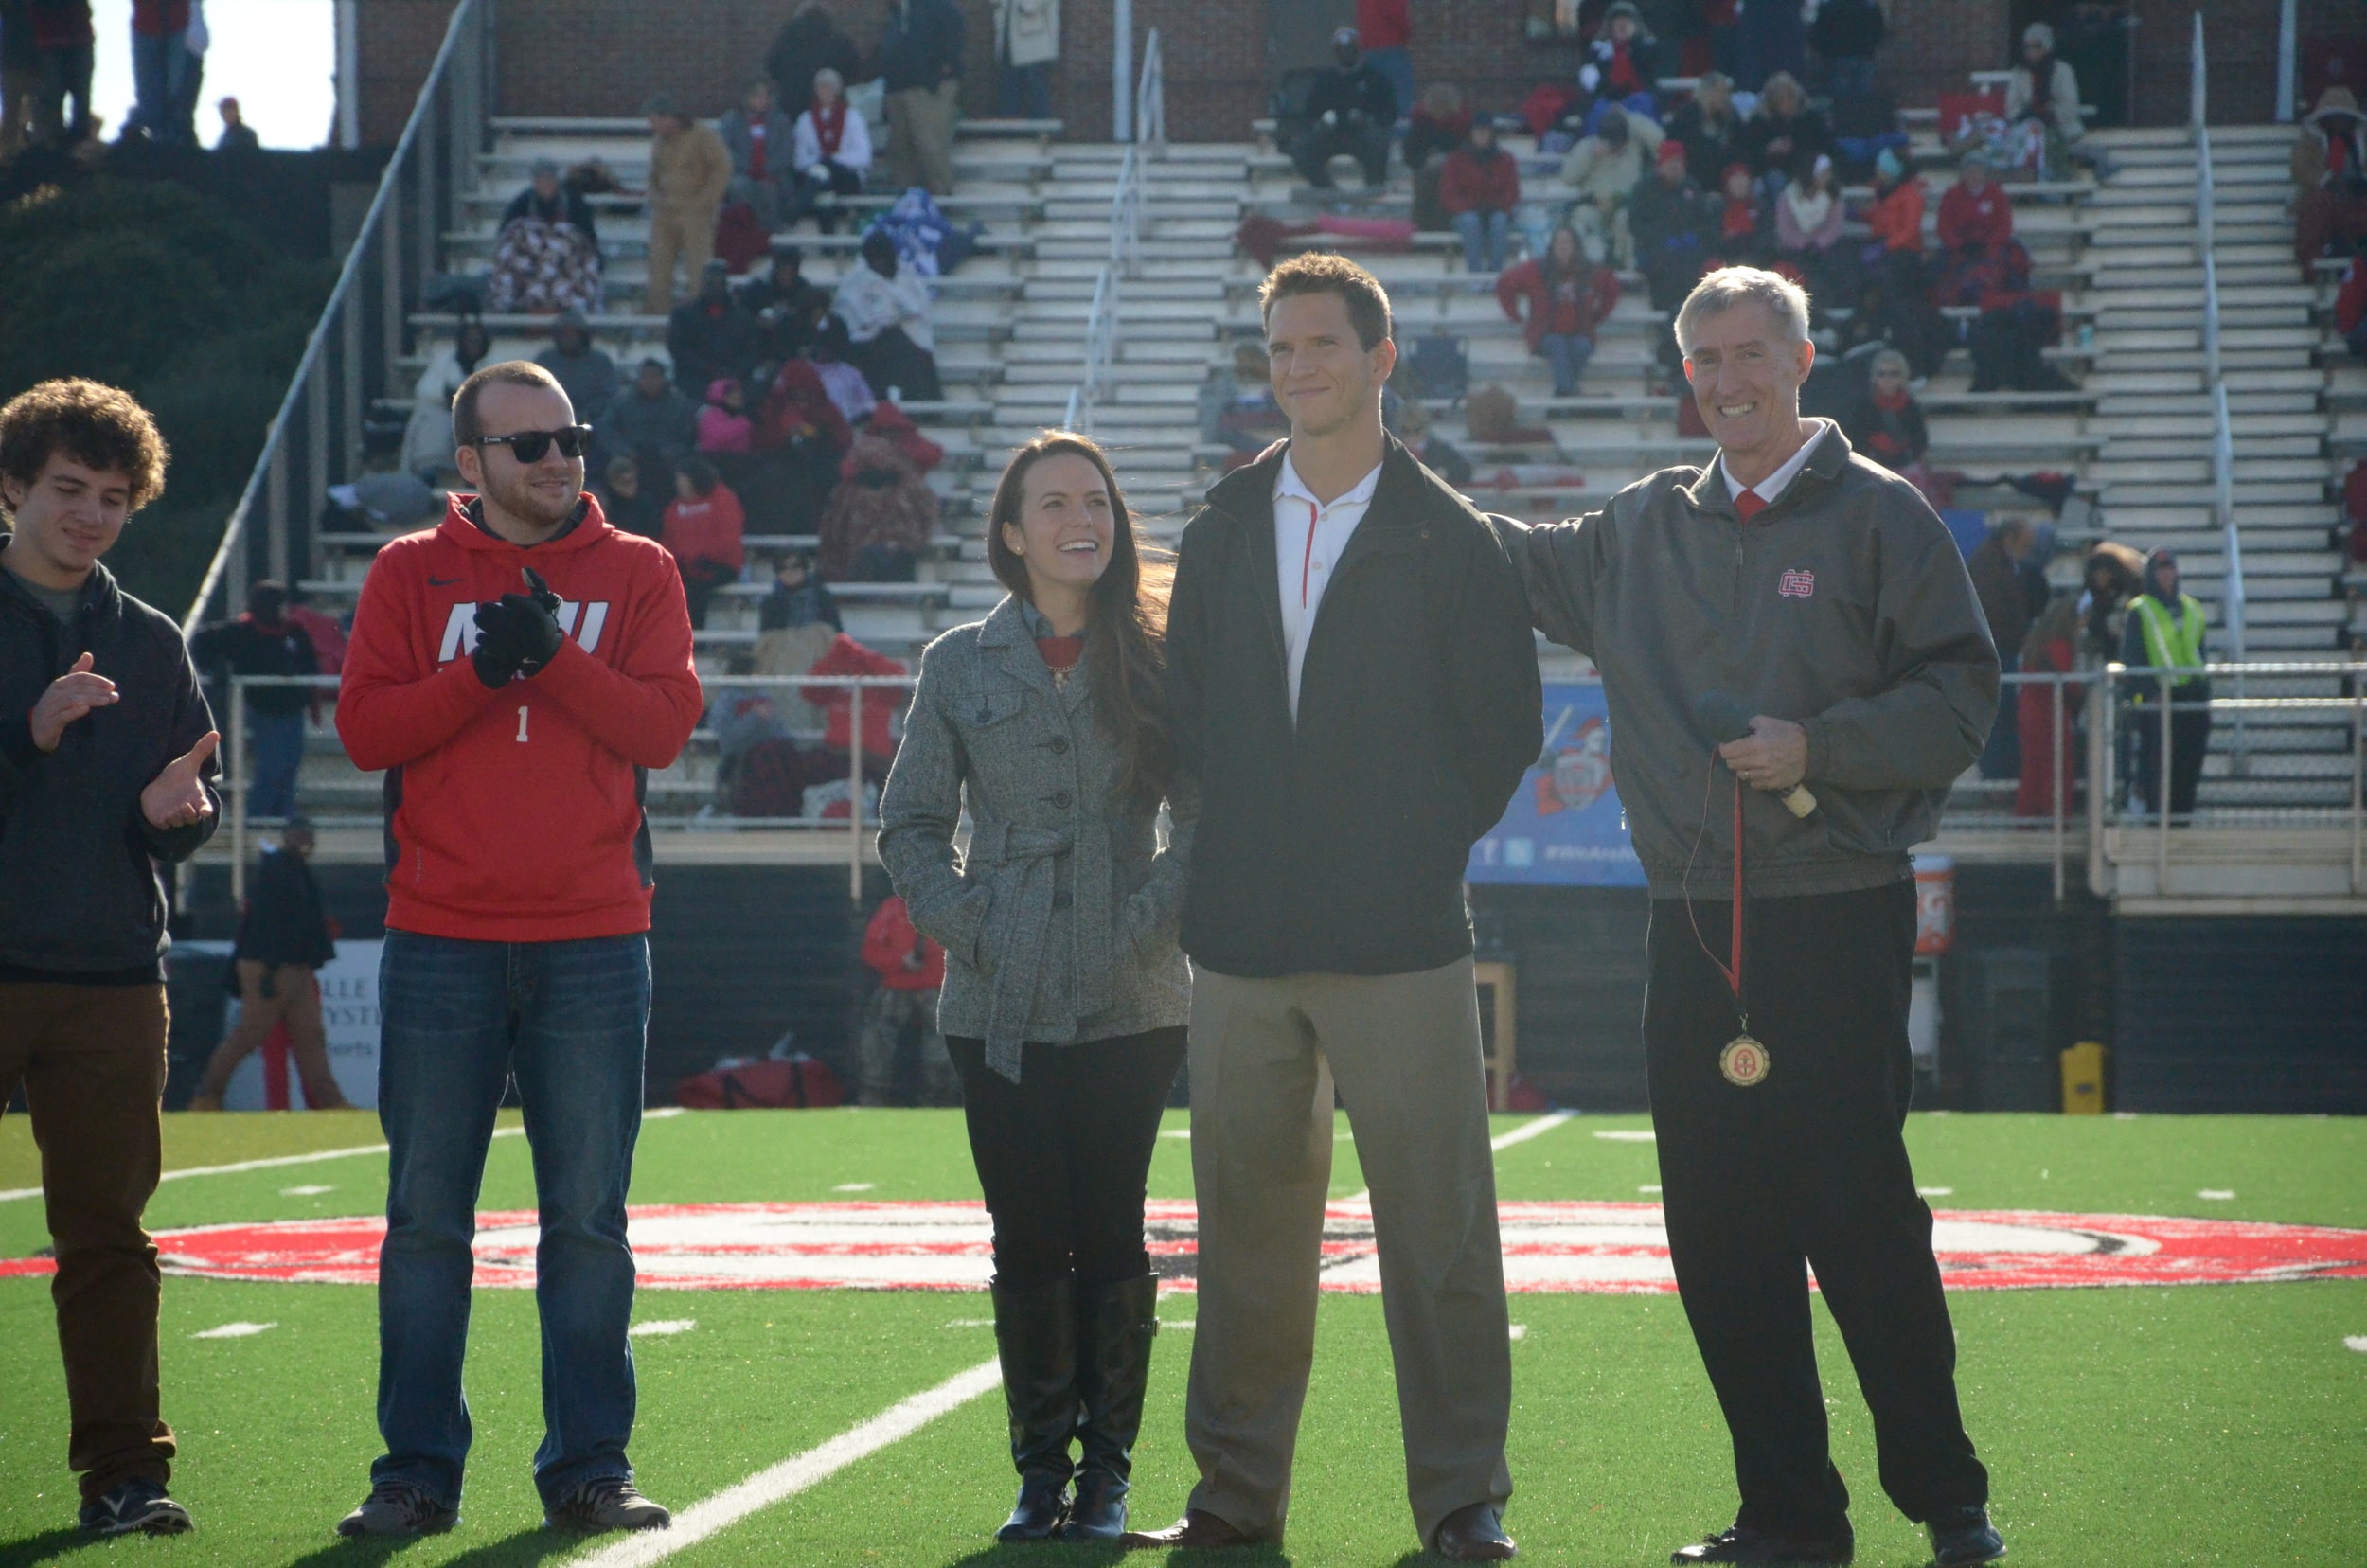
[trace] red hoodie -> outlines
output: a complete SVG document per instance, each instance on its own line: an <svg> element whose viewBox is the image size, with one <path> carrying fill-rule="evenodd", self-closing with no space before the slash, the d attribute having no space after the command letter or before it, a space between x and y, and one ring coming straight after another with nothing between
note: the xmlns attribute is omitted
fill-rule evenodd
<svg viewBox="0 0 2367 1568"><path fill-rule="evenodd" d="M646 932L652 886L650 850L641 797L646 770L669 766L689 738L703 707L684 593L674 561L657 543L614 530L591 496L573 529L528 551L482 530L462 508L476 498L454 494L440 526L387 543L370 567L355 616L336 716L339 734L358 768L386 771L389 927L457 939L549 942ZM541 673L489 691L473 672L474 604L526 588L522 568L530 563L563 599L558 620L569 636Z"/></svg>
<svg viewBox="0 0 2367 1568"><path fill-rule="evenodd" d="M1952 252L1972 244L1985 248L2001 245L2013 237L2014 227L2010 196L1993 181L1976 194L1961 184L1949 187L1942 197L1937 217L1937 239L1943 247Z"/></svg>

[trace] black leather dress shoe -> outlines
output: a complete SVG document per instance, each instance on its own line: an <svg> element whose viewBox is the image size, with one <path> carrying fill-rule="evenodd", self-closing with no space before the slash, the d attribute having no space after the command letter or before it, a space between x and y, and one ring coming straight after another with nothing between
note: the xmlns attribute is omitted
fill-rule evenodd
<svg viewBox="0 0 2367 1568"><path fill-rule="evenodd" d="M1517 1545L1503 1528L1496 1505L1484 1501L1453 1511L1439 1524L1432 1545L1436 1555L1450 1561L1470 1562L1509 1560L1517 1556Z"/></svg>
<svg viewBox="0 0 2367 1568"><path fill-rule="evenodd" d="M1846 1565L1853 1559L1854 1537L1848 1533L1832 1539L1806 1540L1780 1537L1739 1524L1672 1554L1671 1564L1721 1563L1806 1565Z"/></svg>
<svg viewBox="0 0 2367 1568"><path fill-rule="evenodd" d="M1970 1568L2002 1559L2007 1554L2006 1545L1989 1520L1984 1507L1977 1506L1950 1512L1928 1522L1927 1528L1937 1568Z"/></svg>
<svg viewBox="0 0 2367 1568"><path fill-rule="evenodd" d="M1191 1508L1180 1521L1163 1530L1128 1532L1118 1539L1123 1549L1177 1549L1204 1550L1252 1546L1258 1542L1213 1513Z"/></svg>

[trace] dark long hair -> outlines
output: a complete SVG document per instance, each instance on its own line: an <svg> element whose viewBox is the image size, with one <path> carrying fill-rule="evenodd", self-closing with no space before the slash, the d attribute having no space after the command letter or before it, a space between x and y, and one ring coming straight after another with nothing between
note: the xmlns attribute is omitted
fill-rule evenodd
<svg viewBox="0 0 2367 1568"><path fill-rule="evenodd" d="M1027 472L1042 457L1059 454L1079 455L1098 470L1112 503L1113 519L1112 561L1090 591L1085 651L1095 669L1091 695L1095 720L1121 750L1120 792L1156 798L1165 793L1174 775L1176 759L1165 702L1165 640L1172 565L1144 543L1104 449L1086 435L1058 430L1045 432L1016 450L998 482L987 522L988 557L996 578L1015 596L1033 603L1026 562L1004 539L1004 526L1020 523Z"/></svg>

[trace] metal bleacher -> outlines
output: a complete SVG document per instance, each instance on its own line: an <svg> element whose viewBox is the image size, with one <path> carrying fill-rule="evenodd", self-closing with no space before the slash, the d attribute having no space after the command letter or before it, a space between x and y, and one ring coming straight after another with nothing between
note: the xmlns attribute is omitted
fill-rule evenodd
<svg viewBox="0 0 2367 1568"><path fill-rule="evenodd" d="M1974 393L1961 347L1921 390L1934 467L1963 472L1962 505L2038 511L2004 477L2046 471L2071 475L2079 503L2065 515L2053 574L2061 587L2076 581L2078 549L2096 537L2180 549L2190 588L2216 608L2229 590L2228 544L2241 532L2240 618L2252 658L2329 659L2357 621L2334 532L2336 459L2367 454L2367 372L2322 340L2335 277L2295 276L2283 171L2287 129L2214 128L2217 223L2203 239L2194 129L2091 132L2118 167L2111 178L2009 187L2039 286L2061 290L2068 331L2053 357L2083 383L2072 394ZM937 284L934 318L946 399L906 407L948 456L929 480L942 502L942 530L912 583L834 584L849 633L909 665L931 636L984 614L1003 594L987 565L980 526L1004 453L1075 414L1112 451L1130 502L1155 538L1170 543L1224 456L1200 442L1197 396L1238 339L1257 336L1259 266L1235 244L1245 216L1302 221L1344 205L1364 216L1410 211L1411 177L1400 164L1380 192L1311 192L1264 134L1235 142L1095 144L1063 140L1058 123L984 120L961 127L949 215L985 225L977 254ZM270 574L303 580L322 611L347 614L381 538L309 529L325 486L350 476L365 408L400 420L420 366L454 320L417 306L433 276L484 270L503 210L536 159L603 160L628 189L640 185L649 137L639 120L495 117L477 50L490 50L480 5L461 0L446 45L189 621L239 607L245 580ZM1575 398L1561 400L1450 235L1421 234L1409 248L1353 250L1391 290L1401 343L1443 333L1466 344L1472 386L1503 385L1549 442L1499 448L1472 440L1459 401L1433 404L1433 429L1471 458L1476 503L1532 521L1583 512L1654 468L1707 458L1710 443L1677 433L1677 394L1655 361L1664 324L1631 274ZM2351 716L2335 707L2220 727L2205 788L2205 804L2265 809L2334 807L2355 788ZM621 363L665 354L665 318L643 312L648 223L635 198L599 197L607 306L591 323L596 343ZM697 641L703 677L753 642L772 556L810 543L750 518L751 580L721 591ZM375 782L352 770L326 722L316 727L301 786L311 815L347 824L356 856L375 854ZM651 815L659 827L696 827L715 800L715 738L703 727L682 761L650 780ZM822 236L810 222L774 239L803 247L808 277L828 286L853 261L853 235ZM2213 369L2229 411L2234 528L2215 509ZM532 356L548 341L539 318L489 316L495 357ZM1508 136L1533 200L1560 190L1559 160ZM1934 215L1949 178L1929 119L1910 115ZM2206 246L2217 269L2216 356L2208 366L2198 302ZM2304 673L2255 682L2254 696L2323 696L2335 679ZM1969 778L1950 812L1959 823L2010 804ZM1516 469L1544 463L1568 471L1547 485L1523 481ZM1568 674L1571 657L1540 645L1551 673ZM843 822L831 842L867 853Z"/></svg>

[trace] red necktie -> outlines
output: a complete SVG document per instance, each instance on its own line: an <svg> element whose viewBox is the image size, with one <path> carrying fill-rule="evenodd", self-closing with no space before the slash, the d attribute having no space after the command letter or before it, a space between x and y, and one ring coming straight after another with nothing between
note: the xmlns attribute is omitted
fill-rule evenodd
<svg viewBox="0 0 2367 1568"><path fill-rule="evenodd" d="M1740 521L1747 524L1771 503L1753 489L1745 488L1735 496L1735 508Z"/></svg>

